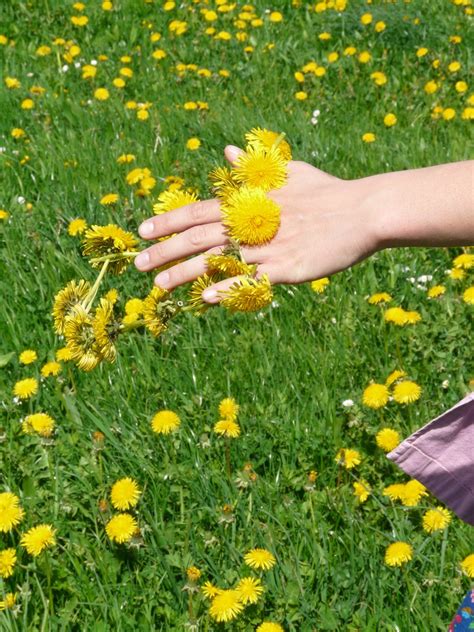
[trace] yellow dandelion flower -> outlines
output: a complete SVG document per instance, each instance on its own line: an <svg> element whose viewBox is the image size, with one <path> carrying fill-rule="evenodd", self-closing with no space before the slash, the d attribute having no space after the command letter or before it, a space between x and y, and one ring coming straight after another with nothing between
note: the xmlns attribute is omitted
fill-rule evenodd
<svg viewBox="0 0 474 632"><path fill-rule="evenodd" d="M74 236L82 234L87 228L87 224L85 220L81 218L77 218L70 221L68 225L68 231L69 235Z"/></svg>
<svg viewBox="0 0 474 632"><path fill-rule="evenodd" d="M397 500L401 500L405 491L405 484L393 484L386 487L383 491L383 495L389 497L391 501Z"/></svg>
<svg viewBox="0 0 474 632"><path fill-rule="evenodd" d="M37 393L38 389L38 383L37 379L33 378L26 378L15 383L13 391L14 395L20 399L27 399L31 397Z"/></svg>
<svg viewBox="0 0 474 632"><path fill-rule="evenodd" d="M125 305L125 312L127 315L131 314L135 314L139 315L143 314L144 304L143 300L136 298L132 298L127 301Z"/></svg>
<svg viewBox="0 0 474 632"><path fill-rule="evenodd" d="M466 253L457 256L453 261L453 266L458 269L464 269L466 270L474 267L474 254Z"/></svg>
<svg viewBox="0 0 474 632"><path fill-rule="evenodd" d="M24 515L24 512L19 503L19 498L14 494L10 492L0 493L0 532L7 533L20 523Z"/></svg>
<svg viewBox="0 0 474 632"><path fill-rule="evenodd" d="M239 406L234 398L228 397L220 401L219 408L219 413L222 419L229 419L235 421L237 417L239 410Z"/></svg>
<svg viewBox="0 0 474 632"><path fill-rule="evenodd" d="M398 380L404 377L407 375L405 371L401 370L394 370L387 378L386 382L386 386L389 387Z"/></svg>
<svg viewBox="0 0 474 632"><path fill-rule="evenodd" d="M64 362L73 360L72 355L72 354L69 348L65 347L64 347L57 350L55 356L57 361L64 361Z"/></svg>
<svg viewBox="0 0 474 632"><path fill-rule="evenodd" d="M17 595L14 593L9 592L5 595L5 599L1 601L0 602L0 611L7 609L11 609L15 606L16 602Z"/></svg>
<svg viewBox="0 0 474 632"><path fill-rule="evenodd" d="M208 599L212 599L221 592L221 590L209 581L206 581L201 587L201 591L206 598Z"/></svg>
<svg viewBox="0 0 474 632"><path fill-rule="evenodd" d="M37 353L33 350L24 350L19 356L19 360L21 364L26 365L30 364L36 361L38 356L37 357Z"/></svg>
<svg viewBox="0 0 474 632"><path fill-rule="evenodd" d="M325 277L318 279L311 282L311 288L315 293L319 294L323 293L330 283L330 279L328 277Z"/></svg>
<svg viewBox="0 0 474 632"><path fill-rule="evenodd" d="M405 314L405 324L414 324L420 321L421 321L421 316L418 311L411 310L413 311L406 311Z"/></svg>
<svg viewBox="0 0 474 632"><path fill-rule="evenodd" d="M429 289L427 294L428 298L437 298L445 294L446 291L446 287L442 285L435 285Z"/></svg>
<svg viewBox="0 0 474 632"><path fill-rule="evenodd" d="M468 304L474 305L474 286L472 286L468 288L463 292L463 301Z"/></svg>
<svg viewBox="0 0 474 632"><path fill-rule="evenodd" d="M390 302L392 299L391 295L386 292L382 292L380 293L376 293L370 296L368 300L368 304L376 305L381 303Z"/></svg>
<svg viewBox="0 0 474 632"><path fill-rule="evenodd" d="M393 393L393 397L396 402L402 404L408 404L417 401L420 397L422 390L420 386L414 382L409 380L404 380L397 383L394 388Z"/></svg>
<svg viewBox="0 0 474 632"><path fill-rule="evenodd" d="M89 283L81 279L78 283L74 280L67 284L64 288L57 293L54 299L54 303L52 313L54 321L54 328L57 334L64 334L67 317L71 316L74 307L84 302L89 293L91 288Z"/></svg>
<svg viewBox="0 0 474 632"><path fill-rule="evenodd" d="M460 268L454 268L448 271L448 275L451 279L455 281L462 280L465 278L466 274L465 270L464 270Z"/></svg>
<svg viewBox="0 0 474 632"><path fill-rule="evenodd" d="M403 542L394 542L388 546L385 552L385 563L389 566L393 567L397 566L401 566L411 560L413 556L413 549L411 545L407 543Z"/></svg>
<svg viewBox="0 0 474 632"><path fill-rule="evenodd" d="M285 632L283 627L280 624L272 622L264 622L258 626L256 630L256 632Z"/></svg>
<svg viewBox="0 0 474 632"><path fill-rule="evenodd" d="M20 543L26 549L29 554L35 557L39 556L41 552L47 548L56 545L55 535L56 531L50 524L41 524L28 530L22 537Z"/></svg>
<svg viewBox="0 0 474 632"><path fill-rule="evenodd" d="M129 542L138 531L138 523L134 517L127 513L119 513L110 519L105 528L107 535L111 540L120 544Z"/></svg>
<svg viewBox="0 0 474 632"><path fill-rule="evenodd" d="M362 459L360 454L357 450L344 448L341 448L336 455L335 459L338 464L341 465L347 469L351 469L360 464Z"/></svg>
<svg viewBox="0 0 474 632"><path fill-rule="evenodd" d="M412 480L405 484L403 490L402 490L400 499L403 505L408 507L412 507L417 506L422 497L428 496L428 494L426 487L416 480Z"/></svg>
<svg viewBox="0 0 474 632"><path fill-rule="evenodd" d="M253 275L256 269L256 266L247 264L241 261L233 255L219 254L217 255L208 255L206 258L206 266L209 274L214 274L221 273L228 277L243 275Z"/></svg>
<svg viewBox="0 0 474 632"><path fill-rule="evenodd" d="M114 362L117 354L115 343L120 332L120 325L114 314L114 303L105 298L101 298L99 305L95 311L92 321L92 327L95 339L95 343L100 355L109 362Z"/></svg>
<svg viewBox="0 0 474 632"><path fill-rule="evenodd" d="M97 345L93 327L93 322L91 317L84 309L81 305L77 305L71 309L71 315L67 317L64 329L64 335L67 343L67 347L70 351L73 359L82 370L87 371L93 370L103 358Z"/></svg>
<svg viewBox="0 0 474 632"><path fill-rule="evenodd" d="M361 137L363 142L368 143L372 143L376 141L376 136L374 133L370 132L366 132Z"/></svg>
<svg viewBox="0 0 474 632"><path fill-rule="evenodd" d="M261 279L246 278L242 278L231 286L227 291L223 293L224 298L221 302L222 306L228 309L232 312L246 312L257 311L270 304L272 300L273 296L271 285L267 275L262 275Z"/></svg>
<svg viewBox="0 0 474 632"><path fill-rule="evenodd" d="M376 438L376 445L386 452L390 452L398 446L400 442L400 434L395 430L391 428L383 428L377 433Z"/></svg>
<svg viewBox="0 0 474 632"><path fill-rule="evenodd" d="M97 88L94 93L95 100L96 99L100 101L104 101L108 99L110 95L109 91L105 88Z"/></svg>
<svg viewBox="0 0 474 632"><path fill-rule="evenodd" d="M9 214L6 210L2 209L0 209L0 220L4 221L8 219L9 218Z"/></svg>
<svg viewBox="0 0 474 632"><path fill-rule="evenodd" d="M395 325L402 326L409 324L415 324L421 320L420 314L416 311L407 311L400 307L395 307L387 309L384 313L384 321L394 323Z"/></svg>
<svg viewBox="0 0 474 632"><path fill-rule="evenodd" d="M54 419L49 415L45 413L35 413L30 415L26 416L22 424L22 429L25 434L38 434L44 437L50 437L54 431L55 423Z"/></svg>
<svg viewBox="0 0 474 632"><path fill-rule="evenodd" d="M194 137L187 140L186 144L186 148L191 151L193 151L197 150L201 146L201 142L199 138Z"/></svg>
<svg viewBox="0 0 474 632"><path fill-rule="evenodd" d="M225 419L217 422L214 426L214 431L218 434L230 438L237 438L240 434L241 431L238 423L230 419Z"/></svg>
<svg viewBox="0 0 474 632"><path fill-rule="evenodd" d="M129 477L125 477L115 482L112 487L110 495L112 504L116 509L122 510L126 510L137 505L141 492L135 480Z"/></svg>
<svg viewBox="0 0 474 632"><path fill-rule="evenodd" d="M260 147L251 146L247 147L247 151L239 156L234 166L235 179L242 184L247 186L254 187L267 191L280 188L285 184L287 177L287 162L282 156L278 149L274 147L267 149Z"/></svg>
<svg viewBox="0 0 474 632"><path fill-rule="evenodd" d="M394 126L397 122L397 118L395 114L391 113L388 113L384 118L384 124L386 127L390 127Z"/></svg>
<svg viewBox="0 0 474 632"><path fill-rule="evenodd" d="M406 325L406 312L403 308L399 307L388 308L384 313L384 319L386 322L390 322L400 326Z"/></svg>
<svg viewBox="0 0 474 632"><path fill-rule="evenodd" d="M76 26L81 26L79 27L85 26L89 22L89 18L84 15L80 15L82 16L72 16L70 19L72 24Z"/></svg>
<svg viewBox="0 0 474 632"><path fill-rule="evenodd" d="M474 578L474 553L469 555L460 563L460 565L462 570L468 577L473 578Z"/></svg>
<svg viewBox="0 0 474 632"><path fill-rule="evenodd" d="M281 135L276 132L257 127L250 130L245 136L248 144L258 148L267 150L272 148ZM285 140L281 138L276 148L284 160L289 161L292 159L292 154L290 144Z"/></svg>
<svg viewBox="0 0 474 632"><path fill-rule="evenodd" d="M386 405L388 401L389 395L388 389L385 385L373 383L368 386L364 391L362 400L364 405L374 409L378 409Z"/></svg>
<svg viewBox="0 0 474 632"><path fill-rule="evenodd" d="M201 576L201 572L197 567L193 566L192 566L188 568L187 567L186 573L187 579L191 582L195 583L199 580Z"/></svg>
<svg viewBox="0 0 474 632"><path fill-rule="evenodd" d="M154 287L148 296L144 299L143 306L143 317L145 325L148 330L153 336L157 337L167 329L169 320L176 314L179 308L169 297L168 291L158 287Z"/></svg>
<svg viewBox="0 0 474 632"><path fill-rule="evenodd" d="M196 202L199 199L195 193L184 190L176 189L178 190L168 190L161 193L158 197L158 201L153 206L153 211L157 214L161 214Z"/></svg>
<svg viewBox="0 0 474 632"><path fill-rule="evenodd" d="M55 361L51 361L44 364L41 369L41 375L46 378L47 377L56 376L60 373L62 368L60 363Z"/></svg>
<svg viewBox="0 0 474 632"><path fill-rule="evenodd" d="M135 155L131 154L121 154L117 159L117 163L120 164L128 164L135 161L136 157Z"/></svg>
<svg viewBox="0 0 474 632"><path fill-rule="evenodd" d="M451 514L447 509L439 506L434 509L431 509L425 512L422 520L423 528L426 532L431 533L437 531L444 530L448 526L452 519Z"/></svg>
<svg viewBox="0 0 474 632"><path fill-rule="evenodd" d="M4 578L4 579L9 577L13 574L13 570L17 560L16 551L12 548L8 548L0 551L0 577Z"/></svg>
<svg viewBox="0 0 474 632"><path fill-rule="evenodd" d="M240 593L235 590L221 590L212 600L209 612L212 618L213 618L218 622L227 622L234 619L243 611L244 607L240 597Z"/></svg>
<svg viewBox="0 0 474 632"><path fill-rule="evenodd" d="M257 603L258 599L262 595L264 590L260 579L252 577L246 577L241 579L238 583L236 587L236 591L240 594L240 600L244 605Z"/></svg>
<svg viewBox="0 0 474 632"><path fill-rule="evenodd" d="M239 185L232 170L227 167L217 167L209 173L208 179L211 183L213 191L217 197L223 198L225 199L229 194L238 189Z"/></svg>
<svg viewBox="0 0 474 632"><path fill-rule="evenodd" d="M96 268L102 268L103 261L94 261L94 258L99 258L105 255L122 255L115 260L109 261L108 271L114 274L121 274L133 259L133 257L124 256L124 253L136 252L137 240L132 233L126 231L114 224L109 224L105 226L100 226L94 225L87 229L85 233L82 248L84 256L91 257L90 264Z"/></svg>
<svg viewBox="0 0 474 632"><path fill-rule="evenodd" d="M245 563L250 567L254 569L261 570L269 570L275 565L276 561L275 557L271 552L266 549L262 548L254 548L245 554L244 559Z"/></svg>
<svg viewBox="0 0 474 632"><path fill-rule="evenodd" d="M357 498L360 504L361 503L365 502L368 498L371 492L371 487L365 480L361 480L353 483L354 494Z"/></svg>
<svg viewBox="0 0 474 632"><path fill-rule="evenodd" d="M231 237L243 245L258 245L266 243L274 237L278 230L280 223L280 206L268 197L262 189L243 185L241 188L230 193L222 205L223 223L227 228Z"/></svg>
<svg viewBox="0 0 474 632"><path fill-rule="evenodd" d="M169 434L175 431L179 428L181 421L179 417L175 412L168 410L162 410L155 414L151 422L151 426L153 431L159 434Z"/></svg>
<svg viewBox="0 0 474 632"><path fill-rule="evenodd" d="M100 204L105 206L114 204L115 203L119 200L119 195L114 193L110 193L105 195L100 199Z"/></svg>
<svg viewBox="0 0 474 632"><path fill-rule="evenodd" d="M212 305L203 301L202 295L204 291L216 282L216 278L207 274L203 274L194 281L189 291L188 300L188 305L196 315L201 315L207 311Z"/></svg>

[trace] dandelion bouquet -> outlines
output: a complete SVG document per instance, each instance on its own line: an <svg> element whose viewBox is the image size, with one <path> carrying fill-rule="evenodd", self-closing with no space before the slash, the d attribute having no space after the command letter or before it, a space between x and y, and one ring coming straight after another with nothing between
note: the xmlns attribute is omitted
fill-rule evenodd
<svg viewBox="0 0 474 632"><path fill-rule="evenodd" d="M267 193L284 185L287 178L287 166L291 156L291 148L282 135L265 129L256 128L246 134L247 146L233 167L217 167L209 175L213 194L219 199L222 215L222 222L227 231L229 243L219 254L208 255L206 262L207 271L190 286L186 301L177 300L169 291L155 286L144 299L134 297L127 301L124 315L117 308L118 293L114 288L102 296L98 295L105 275L121 276L138 253L138 242L134 235L113 224L103 226L79 227L83 233L82 254L87 257L92 268L100 270L93 284L86 280L72 280L55 295L53 310L54 328L57 334L65 337L66 345L61 351L62 359L74 361L83 371L91 371L103 361L114 362L117 355L116 343L120 336L133 330L146 330L156 338L168 330L169 322L181 312L191 312L199 316L212 306L203 301L202 294L206 288L224 279L238 276L238 280L224 293L220 305L231 312L247 312L259 310L270 303L273 295L270 281L267 275L257 276L257 266L246 263L240 246L256 246L268 243L276 234L280 225L280 207ZM168 190L161 193L153 207L155 214L162 214L198 201L196 194L182 189L172 181ZM148 169L133 169L127 176L127 184L138 186L137 194L143 195L144 188L149 196L152 177Z"/></svg>

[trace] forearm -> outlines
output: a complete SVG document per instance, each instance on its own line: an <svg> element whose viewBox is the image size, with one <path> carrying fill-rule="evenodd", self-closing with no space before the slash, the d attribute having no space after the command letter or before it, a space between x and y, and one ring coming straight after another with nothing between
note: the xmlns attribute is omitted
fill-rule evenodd
<svg viewBox="0 0 474 632"><path fill-rule="evenodd" d="M404 246L457 246L474 245L474 161L466 161L419 169L382 174L354 181L355 189L373 224L377 249Z"/></svg>

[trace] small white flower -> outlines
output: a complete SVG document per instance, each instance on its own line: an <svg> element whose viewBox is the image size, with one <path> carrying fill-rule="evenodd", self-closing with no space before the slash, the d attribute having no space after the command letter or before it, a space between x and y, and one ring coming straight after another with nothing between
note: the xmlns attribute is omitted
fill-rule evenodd
<svg viewBox="0 0 474 632"><path fill-rule="evenodd" d="M316 125L318 123L318 119L316 117L312 117L314 118L311 118L311 121L312 125Z"/></svg>
<svg viewBox="0 0 474 632"><path fill-rule="evenodd" d="M63 65L61 70L62 70L63 73L65 73L69 70L69 66L66 64L64 65Z"/></svg>
<svg viewBox="0 0 474 632"><path fill-rule="evenodd" d="M318 109L317 109L313 111L312 116L317 118L320 114L320 110Z"/></svg>
<svg viewBox="0 0 474 632"><path fill-rule="evenodd" d="M342 406L346 408L352 407L354 405L354 401L351 399L347 399L342 402Z"/></svg>
<svg viewBox="0 0 474 632"><path fill-rule="evenodd" d="M420 283L426 284L428 282L432 280L433 276L431 275L422 275L418 277L417 281Z"/></svg>
<svg viewBox="0 0 474 632"><path fill-rule="evenodd" d="M90 65L95 66L96 66L98 62L96 61L98 60L93 59L92 61L91 59Z"/></svg>
<svg viewBox="0 0 474 632"><path fill-rule="evenodd" d="M22 205L23 204L24 204L26 200L25 199L23 196L18 196L17 199L17 203Z"/></svg>
<svg viewBox="0 0 474 632"><path fill-rule="evenodd" d="M79 62L75 62L74 65L76 69L80 68L81 67L81 63Z"/></svg>
<svg viewBox="0 0 474 632"><path fill-rule="evenodd" d="M443 389L447 389L449 386L449 379L447 379L442 382L442 387Z"/></svg>

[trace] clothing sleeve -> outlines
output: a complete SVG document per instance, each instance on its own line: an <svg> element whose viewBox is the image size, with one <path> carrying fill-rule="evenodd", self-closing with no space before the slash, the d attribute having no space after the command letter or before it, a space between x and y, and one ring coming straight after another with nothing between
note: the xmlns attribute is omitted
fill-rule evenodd
<svg viewBox="0 0 474 632"><path fill-rule="evenodd" d="M452 408L433 420L406 439L386 456L410 475L422 483L438 498L454 511L456 515L469 524L474 526L474 393L471 393Z"/></svg>

